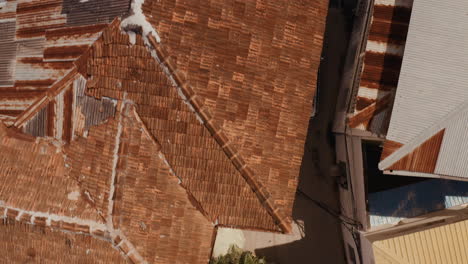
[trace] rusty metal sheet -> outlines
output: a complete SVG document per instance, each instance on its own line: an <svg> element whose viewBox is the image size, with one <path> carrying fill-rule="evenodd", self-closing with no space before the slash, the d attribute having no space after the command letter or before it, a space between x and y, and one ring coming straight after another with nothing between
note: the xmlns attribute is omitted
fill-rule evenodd
<svg viewBox="0 0 468 264"><path fill-rule="evenodd" d="M17 25L16 38L20 39L23 38L28 38L44 36L46 30L55 28L66 25L66 16L60 13L62 9L61 4L62 0L37 0L34 1L19 3L17 7Z"/></svg>
<svg viewBox="0 0 468 264"><path fill-rule="evenodd" d="M57 80L61 77L65 75L74 65L70 62L46 62L40 57L32 57L28 58L18 58L16 65L16 73L15 77L18 84L19 84L23 81L37 82L50 83L45 80Z"/></svg>
<svg viewBox="0 0 468 264"><path fill-rule="evenodd" d="M111 117L115 116L117 101L106 97L104 97L99 100L93 97L85 95L86 79L81 77L74 81L74 87L76 99L75 100L77 109L75 114L74 121L75 123L79 123L81 115L84 119L84 131L90 130L90 127L99 125L103 123Z"/></svg>
<svg viewBox="0 0 468 264"><path fill-rule="evenodd" d="M368 29L368 36L366 50L363 60L357 94L354 107L354 111L349 117L349 125L353 128L370 131L383 137L387 132L395 91L398 83L404 50L411 14L413 0L406 0L391 2L383 0L375 0L374 5L371 22ZM377 110L373 109L379 101L389 96L392 97L390 101L386 103L385 107L378 107Z"/></svg>
<svg viewBox="0 0 468 264"><path fill-rule="evenodd" d="M18 40L16 41L17 45L17 51L16 49L17 57L42 57L45 43L45 38L43 37L38 37L40 38L35 38Z"/></svg>
<svg viewBox="0 0 468 264"><path fill-rule="evenodd" d="M108 121L110 117L115 117L117 101L110 98L104 97L100 99L85 95L86 81L82 76L73 77L69 82L65 82L61 91L55 97L47 99L48 95L41 95L47 101L43 103L35 105L31 110L32 114L27 120L18 125L25 132L34 136L39 137L49 136L60 140L64 140L68 142L77 136L86 136L91 127L100 125ZM22 110L18 113L14 114L21 114Z"/></svg>
<svg viewBox="0 0 468 264"><path fill-rule="evenodd" d="M0 96L0 120L11 122L20 112L28 107L55 83L74 67L72 62L80 57L99 36L106 25L117 16L121 16L127 13L130 7L130 0L81 1L77 0L70 1L56 0L33 0L29 1L7 1L5 5L0 8L0 44L2 48L0 52L0 89L4 86L7 90L3 90L4 96Z"/></svg>
<svg viewBox="0 0 468 264"><path fill-rule="evenodd" d="M16 23L13 21L9 21L5 22L0 22L0 58L0 86L12 86L14 82L14 63L16 55L16 45L14 40Z"/></svg>
<svg viewBox="0 0 468 264"><path fill-rule="evenodd" d="M47 106L43 108L28 122L26 124L23 131L26 133L36 137L43 137L47 135L47 118L48 106Z"/></svg>
<svg viewBox="0 0 468 264"><path fill-rule="evenodd" d="M16 17L16 13L17 1L3 1L3 3L2 4L0 0L0 21L10 20L15 18Z"/></svg>
<svg viewBox="0 0 468 264"><path fill-rule="evenodd" d="M67 15L67 25L72 26L91 25L96 24L109 23L116 17L124 15L127 13L130 7L130 0L107 0L91 1L69 0L63 0L63 8L62 13Z"/></svg>

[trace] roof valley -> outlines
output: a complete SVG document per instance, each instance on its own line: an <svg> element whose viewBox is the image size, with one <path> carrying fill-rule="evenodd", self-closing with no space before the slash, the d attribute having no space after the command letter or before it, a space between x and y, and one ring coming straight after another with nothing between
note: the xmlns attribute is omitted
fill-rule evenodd
<svg viewBox="0 0 468 264"><path fill-rule="evenodd" d="M228 158L239 172L258 198L261 204L266 208L268 212L279 226L284 233L291 233L291 225L287 218L283 216L278 207L273 204L272 197L266 188L256 179L253 171L240 156L238 150L229 141L222 128L217 126L212 120L212 115L207 107L204 107L200 100L198 99L186 78L183 77L181 73L170 60L170 56L168 56L161 44L151 35L147 35L150 45L148 49L154 48L155 54L149 50L153 56L164 70L164 72L173 83L177 90L180 97L190 108L196 114L197 118L208 130Z"/></svg>

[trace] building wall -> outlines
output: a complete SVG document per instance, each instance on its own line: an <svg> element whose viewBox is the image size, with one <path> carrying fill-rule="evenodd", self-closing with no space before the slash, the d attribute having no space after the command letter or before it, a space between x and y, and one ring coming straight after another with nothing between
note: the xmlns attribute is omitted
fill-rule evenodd
<svg viewBox="0 0 468 264"><path fill-rule="evenodd" d="M346 166L347 182L347 188L340 186L340 191L341 213L344 217L352 219L362 225L351 231L349 225L342 225L343 241L346 253L348 263L354 263L352 259L354 255L355 263L371 263L368 256L364 256L360 240L353 237L352 232L358 232L358 228L365 231L368 227L365 196L365 189L362 158L361 137L347 135L337 134L335 138L337 158L337 162L344 162L348 165ZM354 251L354 254L350 251Z"/></svg>

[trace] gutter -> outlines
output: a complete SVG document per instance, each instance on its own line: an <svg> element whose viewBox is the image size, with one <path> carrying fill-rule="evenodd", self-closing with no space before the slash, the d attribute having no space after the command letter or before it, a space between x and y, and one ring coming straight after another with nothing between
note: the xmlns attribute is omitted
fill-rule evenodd
<svg viewBox="0 0 468 264"><path fill-rule="evenodd" d="M360 0L355 14L355 20L353 23L353 29L350 36L360 35L360 39L351 37L345 62L342 79L339 92L334 121L332 132L336 133L345 134L346 132L347 115L353 109L356 96L358 92L359 84L363 65L363 61L366 49L369 32L369 28L372 18L373 12L374 0ZM347 71L346 69L352 69Z"/></svg>

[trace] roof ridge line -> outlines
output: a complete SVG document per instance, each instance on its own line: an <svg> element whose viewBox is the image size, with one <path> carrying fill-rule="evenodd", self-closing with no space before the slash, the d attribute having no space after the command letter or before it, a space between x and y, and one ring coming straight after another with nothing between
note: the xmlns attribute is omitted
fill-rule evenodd
<svg viewBox="0 0 468 264"><path fill-rule="evenodd" d="M255 179L253 170L249 167L239 154L238 150L234 147L222 129L212 122L212 115L208 108L204 107L191 87L183 76L181 76L175 66L169 60L169 56L165 56L166 53L161 45L152 35L147 35L148 39L151 45L154 49L160 65L167 67L169 78L173 80L180 89L182 99L190 106L191 106L207 129L229 159L255 193L263 206L281 229L284 233L290 233L292 229L289 221L287 221L287 217L282 216L279 208L274 205L272 198L266 187Z"/></svg>
<svg viewBox="0 0 468 264"><path fill-rule="evenodd" d="M424 130L410 142L404 145L383 160L379 162L378 167L381 170L386 170L390 166L418 147L441 130L446 128L449 123L459 116L465 111L468 110L468 100L458 106L445 116L441 118L441 120L430 127Z"/></svg>
<svg viewBox="0 0 468 264"><path fill-rule="evenodd" d="M70 217L36 211L25 210L9 206L2 204L4 205L0 205L0 210L4 209L2 214L0 215L0 219L11 219L17 222L30 224L34 225L59 229L59 230L69 232L80 234L86 234L98 237L109 241L111 237L106 235L107 229L105 224L96 222L96 221ZM40 217L45 219L43 224L36 224L35 220ZM56 227L51 221L57 222ZM62 225L64 222L65 226Z"/></svg>
<svg viewBox="0 0 468 264"><path fill-rule="evenodd" d="M113 215L114 207L115 203L114 202L116 190L116 184L118 175L118 171L117 173L120 158L120 154L122 141L121 139L123 132L123 117L122 117L125 106L125 100L126 94L124 94L124 100L117 102L116 110L117 120L117 130L114 143L115 145L112 151L113 160L112 161L111 179L110 180L109 192L107 204L107 208L106 225L109 230L113 232L115 230L114 226Z"/></svg>

